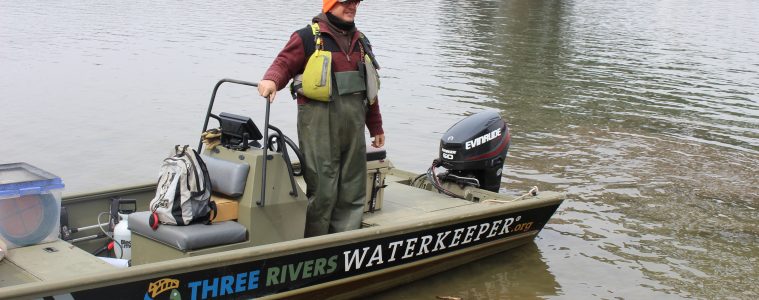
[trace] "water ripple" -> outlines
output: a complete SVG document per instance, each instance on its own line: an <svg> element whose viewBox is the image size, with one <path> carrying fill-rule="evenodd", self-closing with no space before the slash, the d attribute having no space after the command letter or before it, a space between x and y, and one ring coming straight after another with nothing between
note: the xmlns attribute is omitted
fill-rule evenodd
<svg viewBox="0 0 759 300"><path fill-rule="evenodd" d="M485 109L497 109L509 122L513 135L501 192L519 195L531 186L568 192L571 196L534 245L461 268L384 296L390 298L426 297L439 291L474 299L539 297L594 298L758 298L759 292L753 283L759 252L759 181L755 168L759 163L759 36L759 4L752 0L720 1L495 1L434 1L362 2L357 23L370 38L382 67L381 101L389 154L397 167L423 171L436 156L440 135L460 118ZM65 178L70 193L152 179L165 149L182 141L193 142L214 82L225 77L257 81L293 31L306 25L322 4L317 1L235 1L93 2L1 1L0 6L0 98L6 139L25 151L2 150L5 161L29 161ZM263 113L259 97L250 89L230 87L220 92L219 109L249 115L258 120ZM295 132L295 104L280 92L271 120L287 132ZM114 160L99 149L107 149L124 160ZM29 124L29 115L46 121ZM42 140L28 132L46 132ZM62 149L51 158L49 148Z"/></svg>

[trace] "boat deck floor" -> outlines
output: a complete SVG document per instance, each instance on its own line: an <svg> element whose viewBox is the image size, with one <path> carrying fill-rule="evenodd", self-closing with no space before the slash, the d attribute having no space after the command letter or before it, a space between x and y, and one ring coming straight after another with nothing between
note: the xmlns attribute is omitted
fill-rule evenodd
<svg viewBox="0 0 759 300"><path fill-rule="evenodd" d="M58 239L58 241L9 250L14 254L0 262L0 288L12 286L26 283L52 281L73 277L86 276L114 270L112 266L77 247Z"/></svg>
<svg viewBox="0 0 759 300"><path fill-rule="evenodd" d="M460 199L452 198L448 196L409 186L392 180L392 178L386 178L387 186L384 191L384 197L381 209L374 212L365 213L363 222L366 227L373 226L396 223L400 220L407 220L444 211L456 210L459 208L473 205L474 203Z"/></svg>
<svg viewBox="0 0 759 300"><path fill-rule="evenodd" d="M385 182L384 195L380 209L373 212L368 212L364 213L363 218L362 227L370 227L394 224L403 221L413 220L415 218L425 217L437 214L444 214L471 210L475 206L479 205L470 201L450 197L446 195L410 186L404 183L409 178L402 176L396 176L391 173L386 175ZM302 190L306 190L305 182L301 176L296 179Z"/></svg>

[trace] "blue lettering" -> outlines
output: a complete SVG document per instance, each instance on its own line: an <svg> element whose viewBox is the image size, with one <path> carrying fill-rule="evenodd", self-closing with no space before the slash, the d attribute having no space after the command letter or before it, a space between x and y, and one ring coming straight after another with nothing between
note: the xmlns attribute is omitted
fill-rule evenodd
<svg viewBox="0 0 759 300"><path fill-rule="evenodd" d="M208 280L203 280L202 291L202 299L207 299L208 297L208 293L211 292L211 297L217 297L218 293L218 286L219 278L213 278L213 283L210 285L208 285Z"/></svg>
<svg viewBox="0 0 759 300"><path fill-rule="evenodd" d="M247 277L248 273L240 273L236 275L235 293L239 293L245 291L246 291L245 286L245 285L247 281Z"/></svg>
<svg viewBox="0 0 759 300"><path fill-rule="evenodd" d="M201 282L199 281L193 281L188 284L188 287L192 290L191 295L191 300L197 300L197 289L201 284Z"/></svg>
<svg viewBox="0 0 759 300"><path fill-rule="evenodd" d="M234 276L224 276L221 278L221 282L220 295L224 296L225 295L233 294L234 293L232 288L235 278Z"/></svg>
<svg viewBox="0 0 759 300"><path fill-rule="evenodd" d="M214 298L218 296L226 296L259 288L259 280L260 270L255 270L245 273L239 273L235 275L231 275L198 281L194 281L187 284L188 288L191 289L191 300L197 300L199 292L202 299Z"/></svg>
<svg viewBox="0 0 759 300"><path fill-rule="evenodd" d="M248 286L248 290L252 290L258 288L258 286L260 270L257 270L249 272L248 279L249 277Z"/></svg>

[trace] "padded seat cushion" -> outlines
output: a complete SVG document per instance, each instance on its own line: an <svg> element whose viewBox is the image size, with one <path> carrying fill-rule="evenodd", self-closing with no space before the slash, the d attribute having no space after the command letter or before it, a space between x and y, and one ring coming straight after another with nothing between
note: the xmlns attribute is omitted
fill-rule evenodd
<svg viewBox="0 0 759 300"><path fill-rule="evenodd" d="M367 161L371 161L382 160L386 158L386 150L383 148L377 148L373 147L370 143L366 147L366 159Z"/></svg>
<svg viewBox="0 0 759 300"><path fill-rule="evenodd" d="M241 196L244 192L247 180L249 169L249 164L242 162L232 162L204 155L201 156L207 167L211 181L211 184L213 191L235 198Z"/></svg>
<svg viewBox="0 0 759 300"><path fill-rule="evenodd" d="M182 251L195 250L214 246L230 244L245 241L247 237L247 229L242 225L233 221L228 221L213 223L209 225L201 224L194 224L186 226L178 226L161 224L155 231L150 228L149 223L149 217L151 213L147 211L131 213L128 220L129 228L133 233L167 245Z"/></svg>

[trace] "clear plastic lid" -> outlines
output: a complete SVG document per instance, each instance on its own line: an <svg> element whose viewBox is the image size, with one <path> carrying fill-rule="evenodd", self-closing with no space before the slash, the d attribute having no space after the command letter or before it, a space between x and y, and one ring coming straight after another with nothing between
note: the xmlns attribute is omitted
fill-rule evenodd
<svg viewBox="0 0 759 300"><path fill-rule="evenodd" d="M44 193L54 189L62 189L64 185L61 178L43 170L23 162L19 163L4 164L0 165L0 198L3 198L22 195L37 194Z"/></svg>

